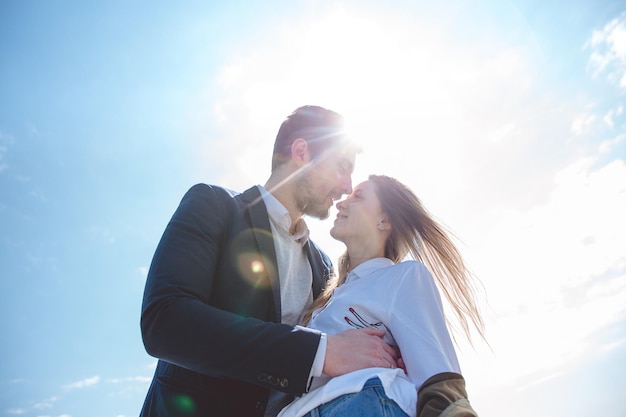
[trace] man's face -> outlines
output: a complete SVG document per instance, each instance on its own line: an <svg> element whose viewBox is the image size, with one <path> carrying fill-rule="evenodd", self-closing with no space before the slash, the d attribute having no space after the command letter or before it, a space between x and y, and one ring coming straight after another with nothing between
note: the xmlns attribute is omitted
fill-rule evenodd
<svg viewBox="0 0 626 417"><path fill-rule="evenodd" d="M318 161L312 162L310 167L306 169L297 181L296 202L302 213L320 219L326 219L329 215L329 211L335 200L340 199L343 194L350 194L352 190L351 176L354 169L355 159L356 155L354 151L348 151L325 157Z"/></svg>

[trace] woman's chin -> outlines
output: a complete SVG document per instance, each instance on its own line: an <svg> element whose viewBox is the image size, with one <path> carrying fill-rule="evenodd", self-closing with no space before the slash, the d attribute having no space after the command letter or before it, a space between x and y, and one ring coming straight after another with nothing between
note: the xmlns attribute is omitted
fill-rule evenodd
<svg viewBox="0 0 626 417"><path fill-rule="evenodd" d="M330 234L335 240L342 241L341 236L341 234L339 230L338 231L336 226L335 226L330 229Z"/></svg>

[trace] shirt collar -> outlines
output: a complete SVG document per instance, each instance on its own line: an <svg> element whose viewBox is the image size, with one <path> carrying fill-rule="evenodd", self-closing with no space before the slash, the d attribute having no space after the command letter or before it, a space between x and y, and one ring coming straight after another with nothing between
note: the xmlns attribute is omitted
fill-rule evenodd
<svg viewBox="0 0 626 417"><path fill-rule="evenodd" d="M394 262L387 258L381 257L379 258L374 258L362 263L355 268L351 271L346 279L346 282L358 279L363 278L386 267L394 265Z"/></svg>
<svg viewBox="0 0 626 417"><path fill-rule="evenodd" d="M303 245L307 242L309 234L309 230L304 219L301 218L296 225L295 234L288 233L291 227L292 221L288 211L281 202L263 187L259 185L258 187L269 215L271 221L279 230L283 234L289 237L293 240Z"/></svg>

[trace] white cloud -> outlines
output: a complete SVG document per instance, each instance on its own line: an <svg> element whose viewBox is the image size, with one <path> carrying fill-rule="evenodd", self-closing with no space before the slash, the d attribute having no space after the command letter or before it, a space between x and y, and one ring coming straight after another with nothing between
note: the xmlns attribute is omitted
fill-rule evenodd
<svg viewBox="0 0 626 417"><path fill-rule="evenodd" d="M64 386L65 389L80 389L91 386L97 385L100 381L100 376L96 375L96 376L91 377L65 385Z"/></svg>
<svg viewBox="0 0 626 417"><path fill-rule="evenodd" d="M114 233L106 227L99 225L92 225L86 229L87 234L93 239L103 242L107 244L112 244L116 243L116 237Z"/></svg>
<svg viewBox="0 0 626 417"><path fill-rule="evenodd" d="M28 382L28 380L24 378L16 378L11 380L10 379L9 383L14 384L21 384L27 382Z"/></svg>
<svg viewBox="0 0 626 417"><path fill-rule="evenodd" d="M144 278L146 278L148 273L148 267L146 266L142 266L138 268L138 270L139 274Z"/></svg>
<svg viewBox="0 0 626 417"><path fill-rule="evenodd" d="M8 168L8 164L4 161L4 157L7 152L8 149L4 146L0 146L0 172L2 172Z"/></svg>
<svg viewBox="0 0 626 417"><path fill-rule="evenodd" d="M593 114L582 114L577 117L572 124L571 132L578 136L589 133L592 129L592 125L595 121L597 117Z"/></svg>
<svg viewBox="0 0 626 417"><path fill-rule="evenodd" d="M152 380L152 377L142 376L132 376L134 377L116 378L110 379L107 381L115 386L114 391L110 391L108 394L109 397L118 399L123 398L129 399L138 395L140 396L144 396L147 388Z"/></svg>
<svg viewBox="0 0 626 417"><path fill-rule="evenodd" d="M58 397L52 397L47 400L33 404L33 408L37 410L49 409L54 407L54 404L58 401Z"/></svg>
<svg viewBox="0 0 626 417"><path fill-rule="evenodd" d="M614 127L613 114L613 110L610 110L603 118L604 123L608 126L612 128Z"/></svg>
<svg viewBox="0 0 626 417"><path fill-rule="evenodd" d="M593 353L609 348L593 335L616 322L626 311L626 255L622 252L626 244L626 221L623 215L626 210L626 165L619 158L601 166L591 157L572 163L555 176L555 187L546 203L526 211L506 210L497 214L492 225L486 229L478 247L472 249L469 259L488 290L489 306L486 310L488 337L495 354L482 351L478 358L467 354L466 367L478 390L491 388L495 385L508 383L524 378L531 384L572 367Z"/></svg>
<svg viewBox="0 0 626 417"><path fill-rule="evenodd" d="M8 168L8 164L5 158L9 148L5 145L11 145L15 143L15 138L8 134L4 133L0 131L0 174Z"/></svg>
<svg viewBox="0 0 626 417"><path fill-rule="evenodd" d="M45 410L54 408L55 404L60 398L55 396L43 401L31 403L27 408L15 408L7 410L7 414L18 415L28 414L33 411L38 412ZM46 416L38 415L38 417L44 417Z"/></svg>
<svg viewBox="0 0 626 417"><path fill-rule="evenodd" d="M591 37L585 44L585 48L591 49L590 64L594 72L594 77L606 72L609 80L623 88L626 88L626 12L625 12L605 25L602 29L594 31Z"/></svg>
<svg viewBox="0 0 626 417"><path fill-rule="evenodd" d="M574 279L588 279L601 274L614 265L624 256L621 248L626 247L626 235L615 232L625 225L623 214L626 210L626 168L623 160L615 160L603 166L596 167L596 159L586 158L575 162L558 173L554 178L555 186L548 201L544 204L535 206L526 211L502 210L495 214L493 226L484 231L481 266L488 275L495 279L490 284L502 288L507 287L528 303L545 303L559 296L561 285ZM497 278L503 273L498 269L503 265L515 265L515 271L507 271L507 280ZM520 263L520 256L530 261ZM509 303L504 301L503 308ZM516 308L511 305L508 310Z"/></svg>
<svg viewBox="0 0 626 417"><path fill-rule="evenodd" d="M118 378L114 378L109 380L110 383L117 384L131 382L137 382L143 384L151 382L152 378L153 377L139 376L133 376L135 377Z"/></svg>
<svg viewBox="0 0 626 417"><path fill-rule="evenodd" d="M607 154L614 151L619 152L619 146L625 142L626 138L626 134L621 134L611 139L607 139L600 144L599 151L602 154Z"/></svg>

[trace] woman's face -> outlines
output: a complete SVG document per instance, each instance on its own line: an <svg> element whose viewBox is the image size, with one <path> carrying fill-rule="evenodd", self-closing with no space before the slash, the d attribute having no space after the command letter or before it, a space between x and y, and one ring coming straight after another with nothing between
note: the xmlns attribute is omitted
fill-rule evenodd
<svg viewBox="0 0 626 417"><path fill-rule="evenodd" d="M335 222L330 232L332 237L347 244L351 243L366 242L371 242L371 239L379 239L382 235L378 226L384 218L379 200L376 191L374 183L370 181L365 181L355 187L352 193L344 200L336 204L338 212Z"/></svg>

